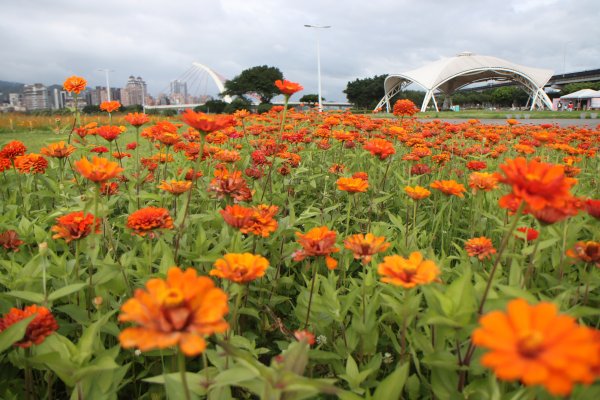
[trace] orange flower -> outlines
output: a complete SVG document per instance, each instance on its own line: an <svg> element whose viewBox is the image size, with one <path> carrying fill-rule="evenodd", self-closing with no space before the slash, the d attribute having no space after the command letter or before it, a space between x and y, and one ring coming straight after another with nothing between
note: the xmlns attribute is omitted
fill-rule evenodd
<svg viewBox="0 0 600 400"><path fill-rule="evenodd" d="M216 287L209 277L198 277L194 269L188 268L185 272L176 267L171 267L167 273L167 279L150 279L146 284L146 289L137 289L133 298L125 301L118 319L122 322L133 322L140 326L127 328L118 336L123 349L135 347L143 351L168 348L178 345L180 350L188 356L194 356L203 352L206 347L205 337L211 334L227 332L228 324L223 318L228 312L227 293Z"/></svg>
<svg viewBox="0 0 600 400"><path fill-rule="evenodd" d="M225 209L219 211L226 223L236 229L247 228L251 223L251 218L253 214L253 209L245 207L236 204L232 206L227 205Z"/></svg>
<svg viewBox="0 0 600 400"><path fill-rule="evenodd" d="M182 121L192 127L203 133L207 133L223 129L227 127L232 126L236 123L234 118L232 116L208 115L200 112L198 113L188 109L182 114Z"/></svg>
<svg viewBox="0 0 600 400"><path fill-rule="evenodd" d="M496 254L496 250L493 246L492 242L489 238L483 237L474 238L470 239L465 242L465 249L470 257L478 257L479 260L482 260L486 258L491 258L492 254Z"/></svg>
<svg viewBox="0 0 600 400"><path fill-rule="evenodd" d="M20 141L11 141L4 146L0 152L0 157L5 159L14 160L16 157L24 155L28 148Z"/></svg>
<svg viewBox="0 0 600 400"><path fill-rule="evenodd" d="M364 265L368 264L371 260L373 255L387 250L391 243L385 242L385 237L379 237L375 236L371 233L367 233L366 235L360 234L353 235L344 240L344 247L352 251L355 259L360 259Z"/></svg>
<svg viewBox="0 0 600 400"><path fill-rule="evenodd" d="M8 230L0 233L0 246L7 250L11 250L14 252L19 252L19 246L25 242L21 241L17 232L13 230Z"/></svg>
<svg viewBox="0 0 600 400"><path fill-rule="evenodd" d="M411 100L405 99L400 99L394 104L393 109L393 114L397 116L411 116L418 112L418 110L415 105Z"/></svg>
<svg viewBox="0 0 600 400"><path fill-rule="evenodd" d="M511 380L520 379L525 385L541 385L553 395L569 395L574 384L580 382L589 383L594 380L593 368L600 362L599 358L600 344L595 338L592 329L577 325L574 318L566 315L558 315L556 304L544 302L531 307L523 298L509 301L507 312L493 311L480 318L480 327L474 331L472 336L473 344L491 350L481 357L481 364L494 370L497 377L502 380Z"/></svg>
<svg viewBox="0 0 600 400"><path fill-rule="evenodd" d="M235 253L224 254L223 258L217 259L214 264L214 268L208 273L212 276L216 276L237 283L245 283L262 277L269 266L269 261L265 258L259 255L248 253L239 254Z"/></svg>
<svg viewBox="0 0 600 400"><path fill-rule="evenodd" d="M51 237L54 239L62 238L68 243L74 240L83 239L93 232L100 233L102 220L90 213L86 214L82 211L78 211L56 218L57 224L52 227L51 231L57 233Z"/></svg>
<svg viewBox="0 0 600 400"><path fill-rule="evenodd" d="M242 228L241 232L246 234L250 233L257 236L267 237L272 233L276 231L278 227L278 222L273 218L278 211L278 206L270 206L261 204L253 207L250 222L247 226Z"/></svg>
<svg viewBox="0 0 600 400"><path fill-rule="evenodd" d="M382 276L381 281L385 283L390 283L396 286L401 286L408 289L416 286L430 283L438 280L440 271L433 261L424 259L422 254L419 251L411 253L408 259L398 255L384 257L384 262L378 265L378 273Z"/></svg>
<svg viewBox="0 0 600 400"><path fill-rule="evenodd" d="M600 267L600 242L590 241L585 242L580 240L579 242L575 243L574 247L566 252L567 256L578 259L584 262L589 263L595 263L597 267Z"/></svg>
<svg viewBox="0 0 600 400"><path fill-rule="evenodd" d="M173 229L173 222L168 210L164 208L152 207L150 206L136 211L127 217L127 227L133 230L133 233L143 237L148 233L151 238L155 236L153 231L157 229Z"/></svg>
<svg viewBox="0 0 600 400"><path fill-rule="evenodd" d="M98 157L93 157L91 162L85 157L74 163L75 169L84 177L92 181L100 183L113 178L120 174L124 170L116 162L112 162L107 159Z"/></svg>
<svg viewBox="0 0 600 400"><path fill-rule="evenodd" d="M366 192L369 186L368 181L358 178L347 178L341 177L336 182L339 190L349 192L349 193Z"/></svg>
<svg viewBox="0 0 600 400"><path fill-rule="evenodd" d="M118 110L121 106L120 102L115 100L116 101L103 101L100 105L100 109L109 113L111 113Z"/></svg>
<svg viewBox="0 0 600 400"><path fill-rule="evenodd" d="M109 142L111 142L116 139L126 130L125 127L119 126L114 126L104 125L106 126L101 126L97 128L97 134Z"/></svg>
<svg viewBox="0 0 600 400"><path fill-rule="evenodd" d="M71 76L66 79L63 84L63 88L68 92L70 92L78 94L84 90L85 90L87 83L87 82L84 78L76 76Z"/></svg>
<svg viewBox="0 0 600 400"><path fill-rule="evenodd" d="M481 161L469 161L466 165L469 170L474 171L480 171L486 168L487 168L487 164L485 162Z"/></svg>
<svg viewBox="0 0 600 400"><path fill-rule="evenodd" d="M304 89L300 84L293 82L285 80L277 80L275 81L275 85L279 90L279 91L287 97L291 96L291 95Z"/></svg>
<svg viewBox="0 0 600 400"><path fill-rule="evenodd" d="M437 180L429 185L433 188L438 190L447 195L453 195L459 197L464 197L463 193L466 191L465 187L461 184L458 183L454 180Z"/></svg>
<svg viewBox="0 0 600 400"><path fill-rule="evenodd" d="M10 169L11 167L11 161L7 158L1 157L0 155L0 172L3 172Z"/></svg>
<svg viewBox="0 0 600 400"><path fill-rule="evenodd" d="M382 161L391 155L397 153L392 143L384 139L375 138L371 140L364 144L363 148L371 153L373 156L378 156Z"/></svg>
<svg viewBox="0 0 600 400"><path fill-rule="evenodd" d="M0 333L12 325L35 314L35 316L32 321L27 326L24 337L13 345L23 348L31 347L33 344L38 345L42 343L44 339L58 329L58 325L53 315L47 308L34 305L29 305L24 310L13 308L10 309L9 313L0 319Z"/></svg>
<svg viewBox="0 0 600 400"><path fill-rule="evenodd" d="M571 198L570 189L576 183L576 179L566 177L564 173L564 166L544 163L534 160L529 162L521 156L513 160L508 159L499 167L504 171L504 176L501 176L500 181L512 186L512 193L503 197L500 201L501 207L505 207L508 201L514 198L519 201L525 201L529 210L534 211L542 210L547 207L559 208L563 208Z"/></svg>
<svg viewBox="0 0 600 400"><path fill-rule="evenodd" d="M250 201L252 198L252 193L245 180L243 179L241 171L230 171L225 168L214 170L214 176L209 185L208 191L217 193L217 198L221 199L227 196L233 198L235 202L246 201Z"/></svg>
<svg viewBox="0 0 600 400"><path fill-rule="evenodd" d="M430 196L431 192L425 188L417 185L413 187L407 186L404 189L405 193L411 198L416 201L424 199Z"/></svg>
<svg viewBox="0 0 600 400"><path fill-rule="evenodd" d="M339 251L339 249L335 247L336 236L337 236L336 232L329 230L326 226L322 226L311 229L305 234L298 232L296 232L297 241L303 248L293 253L293 257L294 261L301 261L308 257L314 257L325 256L328 269L335 269L337 266L337 262L329 255Z"/></svg>
<svg viewBox="0 0 600 400"><path fill-rule="evenodd" d="M588 214L597 219L600 219L600 200L596 199L587 199L585 203L585 208Z"/></svg>
<svg viewBox="0 0 600 400"><path fill-rule="evenodd" d="M469 185L475 193L477 190L490 191L496 188L498 183L498 176L499 175L485 172L474 172L469 175Z"/></svg>
<svg viewBox="0 0 600 400"><path fill-rule="evenodd" d="M139 113L135 112L137 113L129 113L124 117L126 121L130 124L135 127L139 127L149 122L149 118L147 114L143 113Z"/></svg>
<svg viewBox="0 0 600 400"><path fill-rule="evenodd" d="M61 142L49 144L48 146L41 149L41 153L49 157L60 158L65 158L71 155L76 149L74 146L66 144L64 141L59 141Z"/></svg>
<svg viewBox="0 0 600 400"><path fill-rule="evenodd" d="M175 195L179 195L186 192L191 189L192 185L192 181L182 181L172 180L167 182L163 180L158 188L166 191L170 193Z"/></svg>
<svg viewBox="0 0 600 400"><path fill-rule="evenodd" d="M43 174L48 166L48 162L45 158L38 154L32 153L16 157L15 161L14 161L16 169L25 174Z"/></svg>

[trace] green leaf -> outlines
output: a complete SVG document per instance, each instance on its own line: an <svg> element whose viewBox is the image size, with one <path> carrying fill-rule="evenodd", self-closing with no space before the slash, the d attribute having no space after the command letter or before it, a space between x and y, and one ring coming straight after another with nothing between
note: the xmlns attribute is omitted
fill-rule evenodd
<svg viewBox="0 0 600 400"><path fill-rule="evenodd" d="M382 381L377 388L373 396L374 399L384 399L389 400L400 399L404 385L408 376L409 367L409 363L404 363Z"/></svg>
<svg viewBox="0 0 600 400"><path fill-rule="evenodd" d="M6 329L0 333L0 353L7 349L20 340L24 337L26 330L29 324L35 317L35 315L32 315L10 326Z"/></svg>
<svg viewBox="0 0 600 400"><path fill-rule="evenodd" d="M43 294L27 291L11 291L5 294L7 294L7 295L21 299L29 302L38 304L44 302L44 298Z"/></svg>
<svg viewBox="0 0 600 400"><path fill-rule="evenodd" d="M87 285L87 283L75 283L63 287L55 291L48 296L48 300L50 301L54 301L78 291Z"/></svg>

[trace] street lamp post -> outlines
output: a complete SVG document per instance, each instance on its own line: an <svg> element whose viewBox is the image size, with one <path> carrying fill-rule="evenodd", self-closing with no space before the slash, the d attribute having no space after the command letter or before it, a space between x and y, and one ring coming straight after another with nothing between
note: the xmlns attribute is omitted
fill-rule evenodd
<svg viewBox="0 0 600 400"><path fill-rule="evenodd" d="M317 29L316 33L317 41L317 65L318 87L318 107L319 113L323 111L321 91L321 78L320 55L319 32ZM331 26L322 26L305 24L304 26L308 28L325 29L331 28Z"/></svg>
<svg viewBox="0 0 600 400"><path fill-rule="evenodd" d="M104 71L105 73L106 82L107 92L107 100L110 101L111 101L110 87L109 80L109 72L114 72L114 70L106 69L98 69L98 71Z"/></svg>
<svg viewBox="0 0 600 400"><path fill-rule="evenodd" d="M563 76L566 72L566 63L567 45L574 42L571 40L566 42L565 42L563 46Z"/></svg>

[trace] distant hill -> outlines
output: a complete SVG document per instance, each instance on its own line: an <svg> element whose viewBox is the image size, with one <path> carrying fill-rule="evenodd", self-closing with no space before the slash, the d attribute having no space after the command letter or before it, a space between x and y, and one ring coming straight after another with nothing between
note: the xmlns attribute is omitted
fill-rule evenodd
<svg viewBox="0 0 600 400"><path fill-rule="evenodd" d="M21 93L23 89L24 84L23 83L4 81L0 80L0 102L8 102L8 97L9 93Z"/></svg>

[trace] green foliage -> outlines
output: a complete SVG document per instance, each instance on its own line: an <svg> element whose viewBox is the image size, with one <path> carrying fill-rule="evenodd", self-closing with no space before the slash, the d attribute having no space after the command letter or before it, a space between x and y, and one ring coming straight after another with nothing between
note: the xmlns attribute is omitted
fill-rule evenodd
<svg viewBox="0 0 600 400"><path fill-rule="evenodd" d="M209 99L205 104L195 107L193 111L200 112L216 114L220 114L223 113L228 104L224 101L219 99Z"/></svg>
<svg viewBox="0 0 600 400"><path fill-rule="evenodd" d="M277 80L283 80L283 73L276 67L271 67L264 65L250 68L243 71L237 76L232 79L225 82L225 90L221 95L238 96L244 96L251 93L255 93L259 96L261 103L268 103L276 95L280 93L274 83Z"/></svg>
<svg viewBox="0 0 600 400"><path fill-rule="evenodd" d="M243 97L238 97L234 99L233 99L231 103L227 104L228 105L224 108L223 112L227 114L232 114L236 111L241 110L246 110L250 111L251 109L251 105L250 101L249 101Z"/></svg>
<svg viewBox="0 0 600 400"><path fill-rule="evenodd" d="M349 102L353 103L356 108L367 109L373 109L385 94L384 87L384 82L387 76L388 75L378 75L371 78L357 79L351 82L348 82L346 89L344 91Z"/></svg>
<svg viewBox="0 0 600 400"><path fill-rule="evenodd" d="M600 90L600 82L580 82L576 83L571 83L566 85L561 89L560 94L562 96L578 91L584 89Z"/></svg>
<svg viewBox="0 0 600 400"><path fill-rule="evenodd" d="M298 100L301 102L310 104L314 104L318 103L318 94L305 94ZM325 97L321 97L321 101L325 101Z"/></svg>
<svg viewBox="0 0 600 400"><path fill-rule="evenodd" d="M262 103L258 105L257 110L258 114L263 113L270 111L270 110L273 106L273 104L271 103Z"/></svg>

